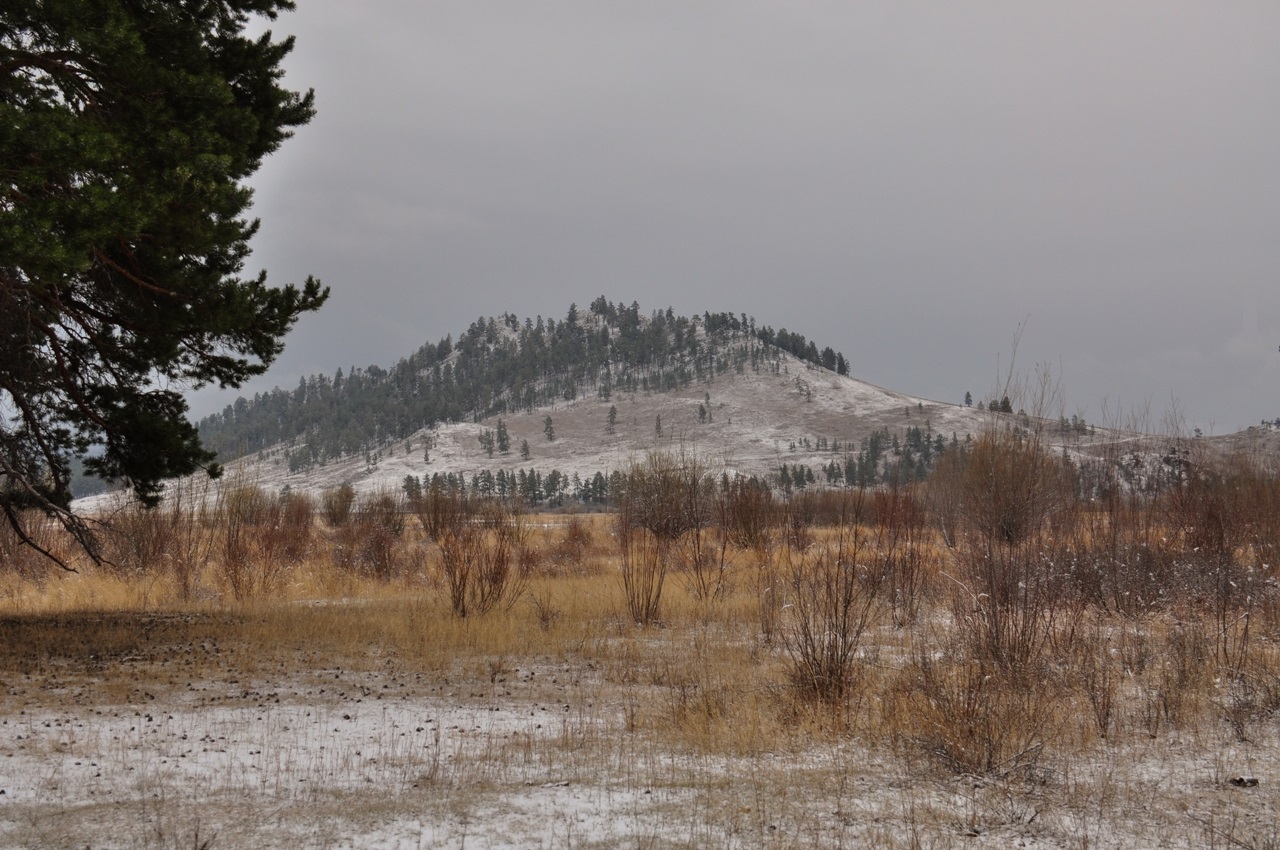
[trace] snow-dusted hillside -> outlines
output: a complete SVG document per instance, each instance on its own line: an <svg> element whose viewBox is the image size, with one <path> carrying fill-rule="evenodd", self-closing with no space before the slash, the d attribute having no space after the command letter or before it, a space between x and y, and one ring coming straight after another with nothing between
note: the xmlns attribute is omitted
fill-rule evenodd
<svg viewBox="0 0 1280 850"><path fill-rule="evenodd" d="M502 418L510 434L511 452L488 456L479 439L483 431L496 429L499 417L473 422L440 425L416 433L371 457L349 457L291 474L281 447L247 457L229 467L232 474L268 489L321 490L349 482L360 491L399 488L407 475L428 479L435 473L473 476L487 469L555 471L583 478L624 468L653 450L693 453L713 471L766 477L783 464L804 464L816 470L857 450L862 440L880 428L900 436L910 427L962 440L989 424L988 415L978 410L904 395L820 368L783 353L775 369L722 373L712 381L665 393L615 393L606 401L594 395ZM551 419L556 439L549 441L544 433L546 417ZM613 434L608 431L609 408L617 408ZM529 459L521 459L521 442L529 443ZM825 438L827 449L817 450L819 438ZM708 412L703 421L699 407Z"/></svg>
<svg viewBox="0 0 1280 850"><path fill-rule="evenodd" d="M467 483L503 472L563 475L559 492L569 495L597 475L624 470L654 450L695 456L708 471L777 481L779 469L802 467L821 485L831 465L846 469L877 432L888 449L928 441L931 452L969 438L998 422L1041 431L1045 444L1080 459L1123 453L1143 458L1128 465L1131 470L1167 457L1169 441L1084 426L1084 422L1034 421L1020 413L1000 414L893 392L839 373L849 368L842 355L807 342L802 335L756 327L752 318L710 313L690 319L659 311L650 316L599 300L583 313L572 307L564 322L518 320L509 314L477 322L454 343L449 338L423 348L388 371L377 368L304 380L296 392L276 391L206 420L214 444L264 447L228 464L228 480L269 489L318 492L348 483L361 492L399 490L410 476L425 484L437 475L460 477ZM486 450L484 436L496 436L501 421L509 435L509 451ZM865 465L879 474L903 456L888 454ZM505 411L476 421L472 410ZM437 423L412 432L415 422ZM910 474L924 474L923 460ZM549 417L555 439L545 434Z"/></svg>

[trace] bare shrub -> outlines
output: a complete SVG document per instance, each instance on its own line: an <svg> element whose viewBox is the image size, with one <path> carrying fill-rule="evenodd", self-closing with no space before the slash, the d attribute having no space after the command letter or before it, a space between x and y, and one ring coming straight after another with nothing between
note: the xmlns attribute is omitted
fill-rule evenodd
<svg viewBox="0 0 1280 850"><path fill-rule="evenodd" d="M525 547L527 555L537 561L545 560L555 572L583 574L587 573L587 556L595 544L595 537L589 525L581 516L571 515L565 523L562 533L541 552L536 551L533 547ZM540 565L531 561L530 568L535 569Z"/></svg>
<svg viewBox="0 0 1280 850"><path fill-rule="evenodd" d="M0 571L8 572L27 580L40 581L49 575L50 560L40 551L58 553L61 526L36 510L21 511L20 521L16 523L0 522ZM15 528L22 528L27 540L21 538ZM61 556L62 563L67 563L66 556Z"/></svg>
<svg viewBox="0 0 1280 850"><path fill-rule="evenodd" d="M529 598L531 607L540 627L545 631L551 630L563 617L564 611L556 605L549 591L543 590L536 592L530 593Z"/></svg>
<svg viewBox="0 0 1280 850"><path fill-rule="evenodd" d="M1194 457L1184 468L1184 483L1166 492L1164 500L1171 524L1179 531L1185 550L1181 557L1190 566L1189 573L1201 580L1188 589L1209 599L1215 624L1214 642L1216 662L1235 672L1248 667L1253 611L1260 606L1269 607L1268 598L1276 595L1274 574L1268 558L1275 554L1275 514L1280 508L1280 483L1273 471L1253 459L1237 455L1215 464Z"/></svg>
<svg viewBox="0 0 1280 850"><path fill-rule="evenodd" d="M703 602L720 598L728 589L728 579L731 563L728 536L720 526L712 529L695 528L678 539L673 547L676 561L685 579L685 585L691 596Z"/></svg>
<svg viewBox="0 0 1280 850"><path fill-rule="evenodd" d="M968 451L963 444L946 451L938 461L926 484L925 496L931 518L947 548L954 548L958 545L960 534L960 520L964 489L964 477L968 462Z"/></svg>
<svg viewBox="0 0 1280 850"><path fill-rule="evenodd" d="M339 528L345 525L349 518L356 499L356 494L353 486L347 482L338 487L324 491L321 498L322 512L326 523L332 528Z"/></svg>
<svg viewBox="0 0 1280 850"><path fill-rule="evenodd" d="M761 638L766 645L772 645L777 631L780 626L781 614L784 604L786 583L780 574L777 562L777 548L767 542L761 549L756 550L755 588L758 607Z"/></svg>
<svg viewBox="0 0 1280 850"><path fill-rule="evenodd" d="M650 452L643 461L633 464L620 480L620 492L614 494L618 512L628 528L643 528L663 541L674 541L689 531L709 526L715 517L715 486L704 465L696 456L684 453Z"/></svg>
<svg viewBox="0 0 1280 850"><path fill-rule="evenodd" d="M785 552L790 580L790 616L783 632L783 639L790 658L790 676L793 688L804 697L831 703L843 701L857 686L857 656L864 632L874 621L881 607L884 574L872 563L861 526L856 515L851 525L841 529L836 545L824 545L807 552Z"/></svg>
<svg viewBox="0 0 1280 850"><path fill-rule="evenodd" d="M1068 580L1058 552L1032 545L983 547L966 546L957 561L965 580L951 596L955 622L975 649L996 664L1007 667L1036 667L1059 632L1070 632L1083 613L1083 608L1065 589Z"/></svg>
<svg viewBox="0 0 1280 850"><path fill-rule="evenodd" d="M1106 740L1111 734L1115 717L1120 673L1117 662L1111 656L1109 635L1099 622L1094 622L1087 638L1078 644L1074 667L1077 672L1081 686L1090 707L1093 720L1100 737Z"/></svg>
<svg viewBox="0 0 1280 850"><path fill-rule="evenodd" d="M575 563L579 563L593 543L593 535L587 523L579 516L573 515L568 520L565 525L563 534L558 545L558 553Z"/></svg>
<svg viewBox="0 0 1280 850"><path fill-rule="evenodd" d="M691 455L653 452L623 475L615 498L617 509L616 527L621 553L622 580L629 614L637 622L648 626L659 618L663 585L675 542L687 534L693 535L688 564L694 570L703 570L715 561L704 557L700 533L713 521L715 504L715 485L700 461ZM695 585L711 586L712 578L699 574L694 580Z"/></svg>
<svg viewBox="0 0 1280 850"><path fill-rule="evenodd" d="M1033 770L1039 762L1052 728L1054 699L1053 688L991 665L986 659L967 657L963 646L936 655L920 651L900 681L891 709L898 715L894 721L903 737L959 774L1006 775Z"/></svg>
<svg viewBox="0 0 1280 850"><path fill-rule="evenodd" d="M866 501L864 489L807 490L794 493L787 504L790 512L798 515L806 527L837 527L848 524L855 514L866 522L874 521L874 505Z"/></svg>
<svg viewBox="0 0 1280 850"><path fill-rule="evenodd" d="M406 515L403 497L389 490L369 494L358 500L345 521L338 527L332 557L336 566L382 581L393 579L404 572L408 553L402 541L406 525Z"/></svg>
<svg viewBox="0 0 1280 850"><path fill-rule="evenodd" d="M1146 698L1145 721L1149 733L1153 738L1162 724L1184 729L1200 712L1204 696L1209 690L1217 671L1213 663L1213 642L1209 637L1205 622L1195 619L1182 619L1168 626L1155 662L1148 667L1143 683Z"/></svg>
<svg viewBox="0 0 1280 850"><path fill-rule="evenodd" d="M780 517L770 489L767 485L754 479L730 478L725 477L722 481L716 506L717 522L734 545L741 548L762 551L771 541L772 530L778 524Z"/></svg>
<svg viewBox="0 0 1280 850"><path fill-rule="evenodd" d="M646 529L625 527L620 520L618 535L621 552L620 566L624 595L629 615L633 621L646 626L655 623L660 619L662 593L666 576L669 544Z"/></svg>
<svg viewBox="0 0 1280 850"><path fill-rule="evenodd" d="M179 595L184 601L191 598L202 571L211 560L217 541L216 523L209 504L210 493L207 479L197 483L193 478L167 486L164 501L156 508L147 508L132 499L103 522L103 569L122 577L151 574L168 574L174 577Z"/></svg>
<svg viewBox="0 0 1280 850"><path fill-rule="evenodd" d="M980 435L969 450L961 481L959 510L965 525L988 545L997 543L1016 544L1043 530L1049 520L1069 507L1074 489L1070 471L1060 459L1046 450L1037 434L1023 434L1012 428L997 427Z"/></svg>
<svg viewBox="0 0 1280 850"><path fill-rule="evenodd" d="M894 487L888 490L873 492L870 511L874 521L874 556L889 591L887 596L894 623L900 627L912 622L917 618L935 568L925 530L924 513L913 492L907 489Z"/></svg>
<svg viewBox="0 0 1280 850"><path fill-rule="evenodd" d="M110 516L106 523L108 531L105 540L103 569L120 576L140 575L159 570L163 565L165 552L171 549L175 535L173 521L176 516L171 510L161 508L149 509L134 501L130 501Z"/></svg>
<svg viewBox="0 0 1280 850"><path fill-rule="evenodd" d="M785 546L796 552L802 552L810 547L813 543L813 531L814 519L811 500L803 499L792 499L785 507L782 520Z"/></svg>
<svg viewBox="0 0 1280 850"><path fill-rule="evenodd" d="M266 512L266 496L258 486L232 485L222 490L214 515L219 532L218 561L224 578L237 599L246 599L269 584L270 566L261 564L255 557L255 546L259 529ZM255 565L262 567L260 571L255 571Z"/></svg>
<svg viewBox="0 0 1280 850"><path fill-rule="evenodd" d="M1008 667L1034 665L1063 617L1078 617L1081 609L1068 592L1071 555L1055 542L1048 520L1067 508L1073 493L1070 475L1061 460L1050 455L1040 444L1037 435L1024 435L1010 428L996 428L976 439L963 472L961 514L966 529L956 559L959 569L953 601L956 620L979 651L996 664Z"/></svg>
<svg viewBox="0 0 1280 850"><path fill-rule="evenodd" d="M272 500L267 505L258 539L260 556L270 561L291 565L303 561L310 553L313 535L314 502L310 496L304 493L287 492Z"/></svg>
<svg viewBox="0 0 1280 850"><path fill-rule="evenodd" d="M518 600L526 588L530 575L522 555L525 545L525 532L518 516L510 512L504 504L493 499L475 503L460 497L458 509L449 513L453 520L441 532L439 542L442 569L452 612L460 618L483 615L496 608L507 610Z"/></svg>
<svg viewBox="0 0 1280 850"><path fill-rule="evenodd" d="M438 543L444 536L457 528L460 523L468 521L472 505L463 494L445 486L438 480L434 480L423 494L413 502L412 506L427 537Z"/></svg>

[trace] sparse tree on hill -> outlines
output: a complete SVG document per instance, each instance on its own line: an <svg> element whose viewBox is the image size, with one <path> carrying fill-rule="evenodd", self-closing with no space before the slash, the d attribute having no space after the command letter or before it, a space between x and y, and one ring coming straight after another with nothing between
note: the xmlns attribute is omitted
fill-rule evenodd
<svg viewBox="0 0 1280 850"><path fill-rule="evenodd" d="M499 418L496 428L496 443L498 451L503 454L508 454L510 451L510 440L508 430L503 420Z"/></svg>
<svg viewBox="0 0 1280 850"><path fill-rule="evenodd" d="M616 431L617 409L615 405L610 406L607 416L607 422L606 433L613 435Z"/></svg>
<svg viewBox="0 0 1280 850"><path fill-rule="evenodd" d="M543 432L548 442L555 441L555 431L551 417L548 414L544 419L544 427Z"/></svg>

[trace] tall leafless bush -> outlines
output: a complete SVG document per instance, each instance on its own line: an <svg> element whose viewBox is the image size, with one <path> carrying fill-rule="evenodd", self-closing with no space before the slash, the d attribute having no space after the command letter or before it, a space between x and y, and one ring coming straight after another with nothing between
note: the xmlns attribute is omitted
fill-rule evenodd
<svg viewBox="0 0 1280 850"><path fill-rule="evenodd" d="M901 627L913 622L917 617L928 593L931 580L936 568L930 543L927 538L923 510L912 489L895 487L873 493L870 512L873 520L873 542L874 557L887 588L887 600L895 624Z"/></svg>
<svg viewBox="0 0 1280 850"><path fill-rule="evenodd" d="M495 609L509 609L522 595L530 579L529 560L524 556L527 540L521 519L498 500L470 501L458 495L459 504L447 512L448 522L438 528L442 570L452 612L459 617L481 616Z"/></svg>
<svg viewBox="0 0 1280 850"><path fill-rule="evenodd" d="M304 493L287 492L268 500L263 514L258 539L259 557L284 565L292 565L301 562L310 554L313 536L314 503L311 497Z"/></svg>
<svg viewBox="0 0 1280 850"><path fill-rule="evenodd" d="M1053 537L1051 519L1069 508L1074 487L1067 466L1043 446L1037 433L1026 434L1006 426L996 426L975 440L962 471L958 489L963 530L956 558L954 606L957 621L986 656L1002 666L1027 665L1037 660L1064 616L1079 615L1079 606L1069 595L1071 554Z"/></svg>
<svg viewBox="0 0 1280 850"><path fill-rule="evenodd" d="M956 773L1006 776L1035 769L1047 744L1051 738L1057 697L1052 686L1043 681L1032 683L1017 673L994 665L987 659L971 657L964 647L953 647L941 653L920 650L903 673L898 689L899 698L891 703L898 735L937 759Z"/></svg>
<svg viewBox="0 0 1280 850"><path fill-rule="evenodd" d="M337 528L332 556L335 565L384 582L404 574L410 552L403 540L406 523L406 511L403 497L388 490L366 494L357 500L345 521Z"/></svg>
<svg viewBox="0 0 1280 850"><path fill-rule="evenodd" d="M614 496L617 507L616 529L620 547L623 588L629 614L636 622L647 625L659 620L663 587L677 541L687 534L691 539L688 566L697 571L714 569L716 559L706 557L701 538L702 530L711 524L715 515L715 484L700 461L691 455L651 452L643 462L636 463L620 479L619 491ZM694 584L710 587L713 581L709 575L699 574L694 577Z"/></svg>
<svg viewBox="0 0 1280 850"><path fill-rule="evenodd" d="M874 622L882 607L885 575L875 562L875 553L869 549L860 509L840 531L837 540L805 551L784 550L784 561L790 577L789 616L783 631L783 640L789 656L792 685L800 695L823 702L837 703L848 697L857 686L857 656L864 633Z"/></svg>
<svg viewBox="0 0 1280 850"><path fill-rule="evenodd" d="M355 487L348 483L344 483L338 487L325 490L321 497L322 513L327 524L332 528L338 528L346 524L349 518L356 499Z"/></svg>
<svg viewBox="0 0 1280 850"><path fill-rule="evenodd" d="M41 551L59 553L60 533L62 527L33 509L22 512L20 524L0 522L0 571L15 574L23 579L39 582L49 575L49 560ZM22 528L27 540L20 537L14 526ZM59 554L63 563L70 564L69 558Z"/></svg>
<svg viewBox="0 0 1280 850"><path fill-rule="evenodd" d="M468 519L470 510L474 506L464 495L445 486L438 480L434 480L430 485L411 505L427 537L438 543L448 533L456 529L459 523Z"/></svg>
<svg viewBox="0 0 1280 850"><path fill-rule="evenodd" d="M124 576L166 573L174 577L180 598L186 600L192 597L202 573L213 558L217 545L216 500L207 479L189 479L168 485L163 503L155 508L146 508L132 499L102 520L103 569Z"/></svg>
<svg viewBox="0 0 1280 850"><path fill-rule="evenodd" d="M286 565L280 561L262 557L260 547L273 510L273 499L256 486L232 482L220 490L211 519L215 527L216 555L221 574L237 600L243 600L267 591L276 584Z"/></svg>
<svg viewBox="0 0 1280 850"><path fill-rule="evenodd" d="M772 530L779 523L779 514L770 489L767 485L754 479L735 478L730 480L726 477L721 484L716 507L717 521L734 545L741 548L762 551L771 541Z"/></svg>

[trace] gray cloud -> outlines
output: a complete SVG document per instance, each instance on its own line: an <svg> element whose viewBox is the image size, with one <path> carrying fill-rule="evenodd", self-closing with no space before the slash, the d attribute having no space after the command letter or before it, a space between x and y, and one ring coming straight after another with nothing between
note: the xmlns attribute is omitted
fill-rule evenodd
<svg viewBox="0 0 1280 850"><path fill-rule="evenodd" d="M1179 402L1189 422L1223 432L1280 415L1275 392L1280 345L1280 156L1280 7L1270 3L675 3L350 3L309 0L274 25L299 37L287 81L317 90L319 116L267 163L257 180L257 210L265 222L252 260L281 282L314 272L335 288L328 308L300 323L276 369L251 389L296 383L298 374L392 360L485 314L558 314L599 294L651 308L742 310L845 351L859 377L900 390L949 401L988 392L1024 319L1019 364L1050 363L1061 370L1070 411L1100 419L1104 407ZM226 402L202 393L198 413Z"/></svg>

